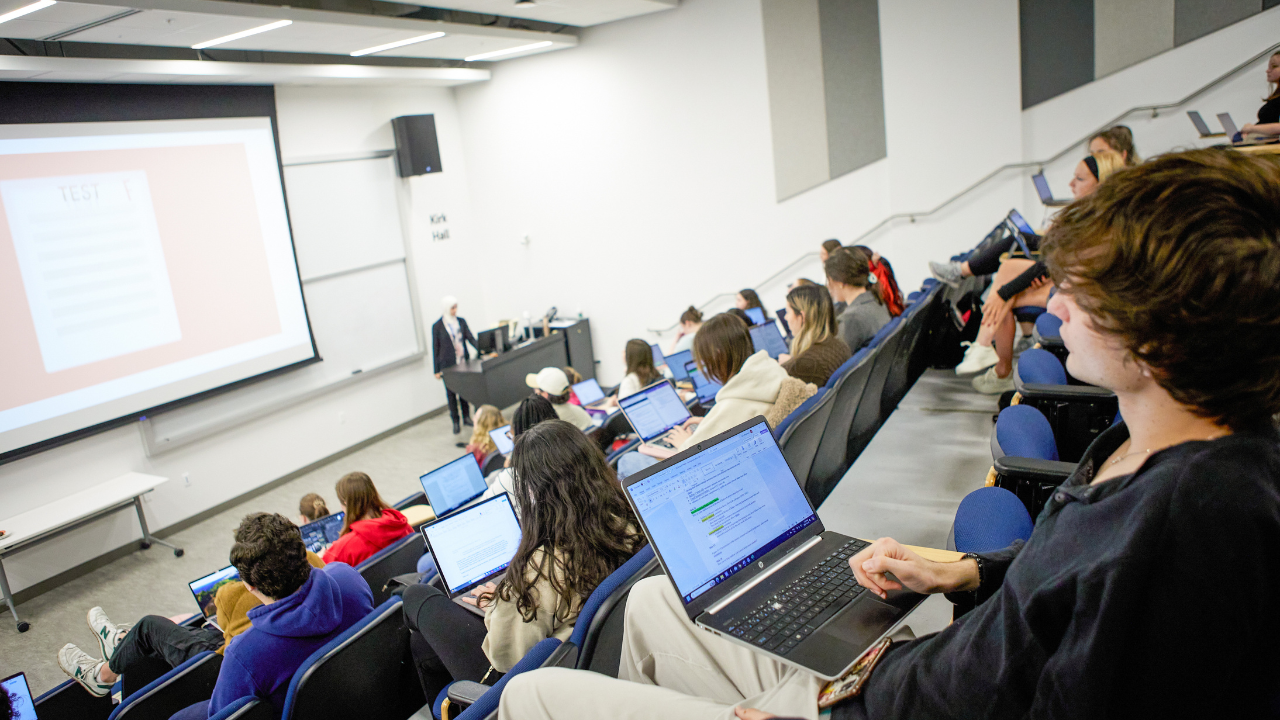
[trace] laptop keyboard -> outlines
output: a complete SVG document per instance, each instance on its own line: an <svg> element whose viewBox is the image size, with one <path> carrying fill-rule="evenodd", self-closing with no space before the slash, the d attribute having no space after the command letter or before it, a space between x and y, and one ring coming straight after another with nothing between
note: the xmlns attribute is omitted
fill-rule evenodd
<svg viewBox="0 0 1280 720"><path fill-rule="evenodd" d="M847 559L869 545L859 540L851 540L829 555L820 563L767 599L758 606L726 627L732 635L774 654L785 656L809 635L849 602L866 590L855 581Z"/></svg>

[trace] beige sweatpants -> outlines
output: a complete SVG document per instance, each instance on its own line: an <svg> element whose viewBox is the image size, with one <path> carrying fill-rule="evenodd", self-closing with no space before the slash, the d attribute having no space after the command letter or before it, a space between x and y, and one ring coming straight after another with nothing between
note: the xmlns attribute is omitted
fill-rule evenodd
<svg viewBox="0 0 1280 720"><path fill-rule="evenodd" d="M631 591L626 610L619 680L593 672L555 668L539 669L513 678L504 690L499 710L499 720L533 720L543 718L596 720L638 718L733 720L735 706L750 707L784 717L818 718L817 697L823 681L817 677L720 638L695 626L688 618L669 580L663 575L640 580Z"/></svg>

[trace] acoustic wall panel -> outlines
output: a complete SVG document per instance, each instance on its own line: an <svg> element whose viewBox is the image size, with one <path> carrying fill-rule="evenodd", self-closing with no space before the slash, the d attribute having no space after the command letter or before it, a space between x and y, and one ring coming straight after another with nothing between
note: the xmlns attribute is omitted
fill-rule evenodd
<svg viewBox="0 0 1280 720"><path fill-rule="evenodd" d="M878 10L877 0L819 0L820 27L826 106L826 122L829 151L830 177L835 178L887 156Z"/></svg>
<svg viewBox="0 0 1280 720"><path fill-rule="evenodd" d="M1103 77L1174 47L1175 25L1175 0L1094 0L1095 28L1095 77Z"/></svg>
<svg viewBox="0 0 1280 720"><path fill-rule="evenodd" d="M1095 80L1094 21L1093 0L1020 0L1020 25L1022 81L1022 104L1024 109Z"/></svg>
<svg viewBox="0 0 1280 720"><path fill-rule="evenodd" d="M1182 45L1258 13L1263 9L1261 0L1176 0L1175 45Z"/></svg>

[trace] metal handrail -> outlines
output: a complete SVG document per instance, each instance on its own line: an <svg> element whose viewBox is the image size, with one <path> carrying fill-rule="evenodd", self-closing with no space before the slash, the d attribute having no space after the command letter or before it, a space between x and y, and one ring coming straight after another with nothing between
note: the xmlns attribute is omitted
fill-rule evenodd
<svg viewBox="0 0 1280 720"><path fill-rule="evenodd" d="M1280 50L1279 42L1245 61L1179 100L1169 103L1139 106L1129 109L1102 125L1047 159L1007 164L1000 166L931 209L925 211L893 214L885 218L846 245L855 245L874 234L894 221L908 219L914 223L916 219L934 215L1006 171L1016 169L1041 168L1062 158L1078 146L1087 142L1098 133L1111 127L1132 114L1140 112L1151 112L1153 118L1159 116L1159 111L1181 107L1257 62ZM783 274L793 266L817 254L817 251L807 253L784 267L756 286L763 287ZM720 293L701 305L698 309L704 309L732 293ZM662 329L648 330L659 335L675 328L679 322Z"/></svg>

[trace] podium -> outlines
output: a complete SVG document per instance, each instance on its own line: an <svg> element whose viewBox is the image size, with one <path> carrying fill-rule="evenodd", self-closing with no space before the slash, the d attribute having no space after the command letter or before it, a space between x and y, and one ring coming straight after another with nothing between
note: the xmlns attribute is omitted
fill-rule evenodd
<svg viewBox="0 0 1280 720"><path fill-rule="evenodd" d="M584 319L559 327L553 326L549 335L525 343L497 356L484 359L472 359L443 370L442 375L446 387L464 399L474 407L485 404L493 405L501 409L517 403L533 392L524 381L527 374L536 373L546 367L559 367L571 366L586 379L595 378L595 361L589 321Z"/></svg>

